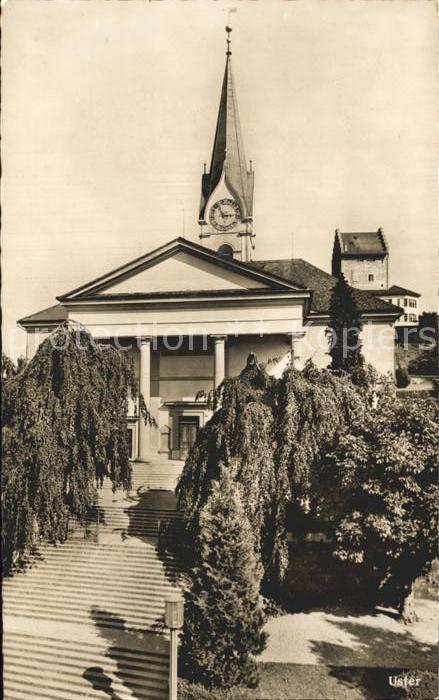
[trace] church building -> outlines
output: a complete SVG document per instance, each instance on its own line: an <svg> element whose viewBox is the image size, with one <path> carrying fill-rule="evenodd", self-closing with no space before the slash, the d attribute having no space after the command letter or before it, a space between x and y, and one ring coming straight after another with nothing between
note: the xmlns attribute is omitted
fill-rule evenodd
<svg viewBox="0 0 439 700"><path fill-rule="evenodd" d="M184 459L199 430L210 417L207 402L207 394L226 377L238 375L251 351L273 374L280 374L291 360L299 369L309 357L321 367L329 363L326 333L331 296L336 278L302 259L258 259L256 232L253 218L254 176L252 164L246 160L232 69L230 31L227 27L227 53L210 166L202 175L198 226L194 220L192 239L176 238L124 265L57 297L58 304L20 320L19 324L27 333L27 355L31 357L39 343L61 323L68 320L83 324L99 342L110 342L132 353L140 389L159 427L147 427L139 418L137 406L131 405L128 418L132 458L147 461L159 459ZM369 338L362 343L365 358L383 372L394 371L393 327L402 310L365 289L355 289L354 293ZM273 237L275 232L258 231L258 236ZM387 342L379 341L383 333L388 335Z"/></svg>

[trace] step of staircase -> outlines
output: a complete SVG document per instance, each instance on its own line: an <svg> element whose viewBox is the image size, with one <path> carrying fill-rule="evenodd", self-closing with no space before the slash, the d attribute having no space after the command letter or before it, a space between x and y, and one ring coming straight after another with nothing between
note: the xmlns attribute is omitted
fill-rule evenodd
<svg viewBox="0 0 439 700"><path fill-rule="evenodd" d="M174 490L183 469L184 461L176 460L157 459L149 463L144 463L136 462L132 463L133 483L133 487L137 487L142 482L145 488L153 490Z"/></svg>
<svg viewBox="0 0 439 700"><path fill-rule="evenodd" d="M163 620L165 595L179 591L175 584L179 571L174 561L162 561L151 547L124 548L119 545L112 549L111 545L100 546L92 543L68 544L53 548L45 548L41 559L30 569L4 581L3 596L4 612L34 618L83 621L89 623L93 618L111 626L149 630L156 627ZM92 612L97 603L101 612ZM115 615L106 614L109 610Z"/></svg>
<svg viewBox="0 0 439 700"><path fill-rule="evenodd" d="M104 643L86 643L69 640L42 637L35 641L35 636L10 632L4 642L4 654L6 662L4 672L4 696L6 700L18 700L22 698L29 700L73 700L77 698L101 698L116 697L122 700L163 700L167 699L168 673L168 663L166 655L145 650L123 647L114 644L109 647Z"/></svg>
<svg viewBox="0 0 439 700"><path fill-rule="evenodd" d="M5 579L3 583L4 653L4 697L8 700L71 700L79 698L103 698L116 700L164 700L168 693L168 653L157 652L158 647L167 650L168 633L164 628L165 596L181 591L182 572L178 561L171 556L161 556L156 548L159 523L179 521L180 517L173 509L175 498L172 493L155 496L146 486L146 482L168 485L175 475L172 471L159 474L159 466L142 465L133 476L138 489L135 495L112 491L109 482L105 483L99 494L100 522L88 524L90 533L100 532L97 542L80 536L81 528L74 530L72 539L61 545L41 545L25 570Z"/></svg>

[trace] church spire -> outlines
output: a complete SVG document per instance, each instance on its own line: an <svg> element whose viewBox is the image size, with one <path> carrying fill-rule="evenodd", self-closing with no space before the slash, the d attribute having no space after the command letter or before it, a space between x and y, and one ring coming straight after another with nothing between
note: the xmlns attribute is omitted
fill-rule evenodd
<svg viewBox="0 0 439 700"><path fill-rule="evenodd" d="M204 174L202 180L202 193L200 205L200 223L205 222L210 197L224 177L224 183L228 190L239 206L242 222L252 222L254 172L247 169L238 111L236 92L232 73L231 28L227 25L226 56L226 62L219 107L212 155L209 172Z"/></svg>

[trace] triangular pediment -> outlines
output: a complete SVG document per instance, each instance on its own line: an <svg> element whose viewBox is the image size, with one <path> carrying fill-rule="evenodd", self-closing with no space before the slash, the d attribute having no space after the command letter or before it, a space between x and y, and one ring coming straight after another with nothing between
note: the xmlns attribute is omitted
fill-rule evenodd
<svg viewBox="0 0 439 700"><path fill-rule="evenodd" d="M214 292L265 289L299 289L290 283L236 261L223 259L208 249L183 239L177 239L158 249L119 268L59 298L64 301L102 297L106 298L114 296L132 297L178 293Z"/></svg>
<svg viewBox="0 0 439 700"><path fill-rule="evenodd" d="M144 269L131 274L126 278L107 287L103 290L107 294L130 294L195 291L204 290L248 289L267 286L257 281L235 272L218 266L182 251L177 251L172 255Z"/></svg>

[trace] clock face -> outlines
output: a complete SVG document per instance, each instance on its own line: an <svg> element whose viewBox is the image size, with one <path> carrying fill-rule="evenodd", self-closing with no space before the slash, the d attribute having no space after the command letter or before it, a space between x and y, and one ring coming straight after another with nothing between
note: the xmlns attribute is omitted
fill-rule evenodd
<svg viewBox="0 0 439 700"><path fill-rule="evenodd" d="M218 201L211 208L209 217L211 225L218 230L225 231L231 229L240 219L240 210L238 205L234 200L225 198Z"/></svg>

